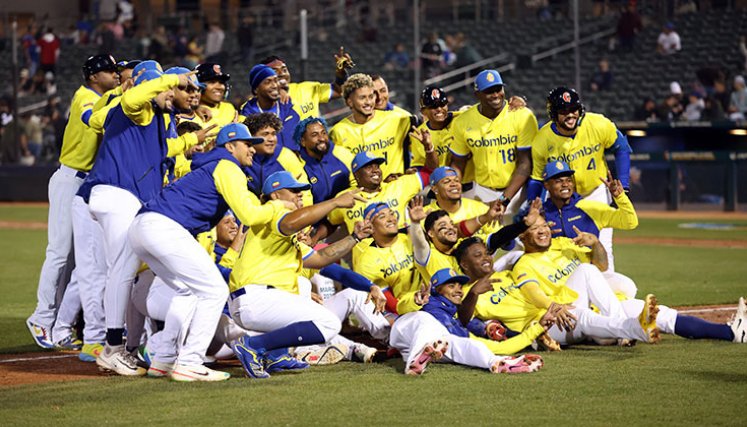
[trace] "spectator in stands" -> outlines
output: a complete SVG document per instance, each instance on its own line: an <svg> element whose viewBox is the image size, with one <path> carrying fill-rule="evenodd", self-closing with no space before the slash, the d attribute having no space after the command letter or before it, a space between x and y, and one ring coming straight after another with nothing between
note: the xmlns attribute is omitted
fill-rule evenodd
<svg viewBox="0 0 747 427"><path fill-rule="evenodd" d="M730 103L730 92L728 91L725 80L719 80L714 83L714 90L712 96L720 105L722 111L728 111Z"/></svg>
<svg viewBox="0 0 747 427"><path fill-rule="evenodd" d="M189 41L187 45L187 53L184 59L186 67L191 69L200 63L204 62L203 51L203 46L199 45L198 40L196 36L192 36Z"/></svg>
<svg viewBox="0 0 747 427"><path fill-rule="evenodd" d="M621 14L617 24L617 35L619 42L621 51L629 52L633 50L635 45L635 39L637 34L642 28L642 23L640 15L637 13L635 3L630 2Z"/></svg>
<svg viewBox="0 0 747 427"><path fill-rule="evenodd" d="M724 120L726 117L723 109L719 100L714 97L716 96L707 96L704 100L704 107L701 114L701 121L713 121Z"/></svg>
<svg viewBox="0 0 747 427"><path fill-rule="evenodd" d="M437 74L440 67L443 50L438 41L438 34L434 32L429 35L427 40L423 45L421 51L421 62L424 75L429 76Z"/></svg>
<svg viewBox="0 0 747 427"><path fill-rule="evenodd" d="M661 119L672 122L679 120L684 110L684 108L680 100L680 96L673 93L668 96L661 107L658 114Z"/></svg>
<svg viewBox="0 0 747 427"><path fill-rule="evenodd" d="M598 65L598 68L592 76L590 86L591 90L595 92L600 91L607 91L611 89L613 80L613 75L609 67L609 62L605 59L601 59Z"/></svg>
<svg viewBox="0 0 747 427"><path fill-rule="evenodd" d="M32 81L30 77L29 69L24 68L19 71L18 96L20 97L25 96L29 91L31 87Z"/></svg>
<svg viewBox="0 0 747 427"><path fill-rule="evenodd" d="M468 38L461 32L455 36L456 47L455 45L454 52L456 55L456 62L453 64L456 69L464 66L469 65L484 59L480 53L470 44ZM479 71L476 69L471 72L472 75L476 75Z"/></svg>
<svg viewBox="0 0 747 427"><path fill-rule="evenodd" d="M671 55L681 50L681 42L679 34L675 30L674 24L668 21L665 25L657 40L657 52L662 55Z"/></svg>
<svg viewBox="0 0 747 427"><path fill-rule="evenodd" d="M747 37L743 36L741 36L739 40L739 49L744 58L744 60L743 71L747 72Z"/></svg>
<svg viewBox="0 0 747 427"><path fill-rule="evenodd" d="M384 68L388 70L403 69L407 69L409 65L410 59L405 47L404 43L396 43L391 51L387 52L384 59Z"/></svg>
<svg viewBox="0 0 747 427"><path fill-rule="evenodd" d="M35 114L30 113L26 113L21 116L20 124L25 137L25 143L22 148L24 157L28 157L31 156L33 158L31 162L33 165L33 159L38 158L42 150L43 138L43 127L41 117Z"/></svg>
<svg viewBox="0 0 747 427"><path fill-rule="evenodd" d="M652 122L656 122L661 119L657 110L655 102L652 98L648 97L644 99L644 100L641 106L635 110L634 115L634 120L641 121Z"/></svg>
<svg viewBox="0 0 747 427"><path fill-rule="evenodd" d="M29 76L34 75L39 66L40 59L39 56L39 51L35 34L35 26L32 24L27 27L27 32L21 37L21 42L23 49L25 64Z"/></svg>
<svg viewBox="0 0 747 427"><path fill-rule="evenodd" d="M692 92L688 98L688 103L684 111L683 116L686 121L699 121L701 118L702 112L705 107L705 103L703 98L701 94L697 92Z"/></svg>
<svg viewBox="0 0 747 427"><path fill-rule="evenodd" d="M56 159L61 149L61 146L67 121L61 105L61 100L59 96L54 95L49 97L44 112L44 118L49 124L48 132L51 136L45 136L45 145L49 146L51 151L57 154L57 155L51 156Z"/></svg>
<svg viewBox="0 0 747 427"><path fill-rule="evenodd" d="M161 63L167 63L171 53L170 45L168 35L165 26L160 25L151 37L147 56L148 59L153 59Z"/></svg>
<svg viewBox="0 0 747 427"><path fill-rule="evenodd" d="M735 120L744 120L747 116L747 88L745 84L745 79L741 75L734 77L733 91L730 98L730 104L728 110L730 119Z"/></svg>
<svg viewBox="0 0 747 427"><path fill-rule="evenodd" d="M60 40L55 35L52 28L49 28L37 41L40 53L40 68L45 72L47 71L56 72L56 64L59 57L60 49Z"/></svg>
<svg viewBox="0 0 747 427"><path fill-rule="evenodd" d="M253 63L253 20L252 16L247 14L243 17L237 32L238 43L241 50L241 59L246 62Z"/></svg>
<svg viewBox="0 0 747 427"><path fill-rule="evenodd" d="M225 38L225 34L219 24L214 22L209 25L209 30L206 36L206 41L204 54L207 62L212 62L221 63L225 62L223 55L223 45Z"/></svg>

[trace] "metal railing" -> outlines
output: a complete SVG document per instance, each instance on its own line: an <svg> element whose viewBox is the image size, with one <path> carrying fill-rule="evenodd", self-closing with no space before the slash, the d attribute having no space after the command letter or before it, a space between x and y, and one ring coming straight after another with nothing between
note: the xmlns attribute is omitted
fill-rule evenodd
<svg viewBox="0 0 747 427"><path fill-rule="evenodd" d="M542 52L537 53L531 56L532 63L533 63L546 58L551 57L559 53L575 48L576 44L574 41L569 42ZM579 39L579 46L592 42L604 37L608 37L616 33L616 28L610 28Z"/></svg>
<svg viewBox="0 0 747 427"><path fill-rule="evenodd" d="M462 79L442 87L443 90L448 91L470 85L473 81L473 78L470 74L471 71L482 68L487 65L508 61L510 59L510 55L506 53L502 53L450 71L425 80L423 84L427 86L436 84L443 81L462 75ZM497 68L497 71L503 72L515 69L516 65L513 61Z"/></svg>

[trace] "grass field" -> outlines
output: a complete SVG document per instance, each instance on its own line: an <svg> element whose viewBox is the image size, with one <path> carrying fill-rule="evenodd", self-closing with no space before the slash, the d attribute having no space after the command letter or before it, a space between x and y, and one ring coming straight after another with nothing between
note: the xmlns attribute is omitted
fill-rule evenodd
<svg viewBox="0 0 747 427"><path fill-rule="evenodd" d="M545 367L536 375L498 376L458 366L434 365L420 378L404 377L400 359L377 365L347 364L316 368L303 374L277 375L266 381L244 379L240 368L229 369L236 378L222 384L177 384L165 380L129 379L113 377L18 386L0 387L0 419L3 425L55 424L64 425L136 424L171 425L179 422L192 425L241 424L302 425L410 425L415 424L510 425L744 425L744 407L747 396L747 346L711 341L690 341L666 335L661 344L654 346L640 344L632 348L581 346L559 353L545 354ZM642 294L655 292L666 305L734 304L740 295L747 295L747 249L714 247L713 240L747 240L747 219L719 221L737 225L733 230L721 231L678 228L679 223L718 222L703 218L696 220L642 219L639 230L616 234L620 237L646 238L647 244L617 244L615 250L617 269L634 278ZM0 229L0 281L0 331L0 353L20 353L37 350L22 322L34 309L36 285L46 242L45 230ZM38 222L46 219L46 208L25 206L0 206L0 221ZM700 246L664 246L657 243L659 239L681 238L705 242Z"/></svg>

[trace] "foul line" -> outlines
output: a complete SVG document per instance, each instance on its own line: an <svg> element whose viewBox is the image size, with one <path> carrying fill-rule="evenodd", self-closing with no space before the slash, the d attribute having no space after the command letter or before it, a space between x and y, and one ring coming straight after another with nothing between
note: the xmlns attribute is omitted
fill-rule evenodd
<svg viewBox="0 0 747 427"><path fill-rule="evenodd" d="M680 313L685 313L683 314L692 313L706 312L721 311L732 311L736 310L736 307L718 307L716 308L698 309L680 310L676 310Z"/></svg>
<svg viewBox="0 0 747 427"><path fill-rule="evenodd" d="M72 357L77 357L77 354L63 354L65 355L44 356L34 357L18 358L14 359L0 360L0 363L8 363L17 362L30 361L43 360L56 359Z"/></svg>

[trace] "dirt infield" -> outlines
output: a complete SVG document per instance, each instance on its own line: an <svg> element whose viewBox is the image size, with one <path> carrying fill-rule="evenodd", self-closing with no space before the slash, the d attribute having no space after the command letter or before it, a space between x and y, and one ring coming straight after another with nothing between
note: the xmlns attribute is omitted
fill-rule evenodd
<svg viewBox="0 0 747 427"><path fill-rule="evenodd" d="M80 362L77 357L77 352L50 352L40 352L0 355L0 387L7 387L65 381L105 378L110 375L99 371L95 363ZM719 306L699 306L679 307L680 313L700 317L718 323L726 323L736 311L736 305L721 305ZM236 361L222 361L218 364L223 367L235 367L241 365Z"/></svg>

